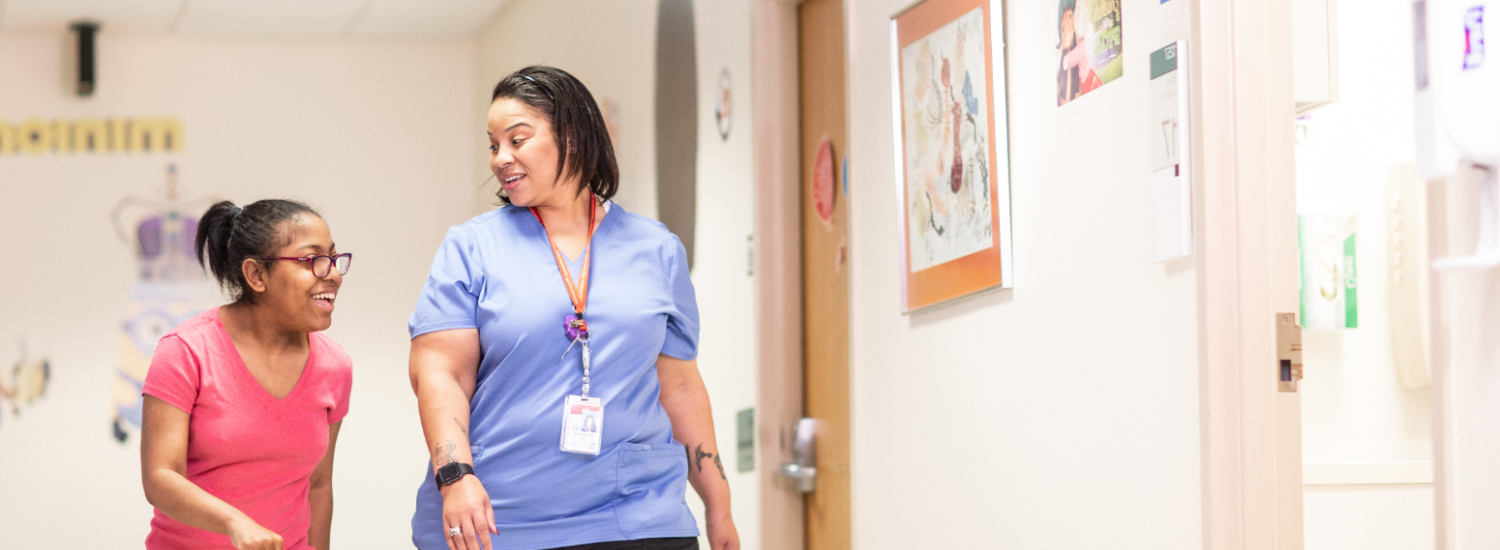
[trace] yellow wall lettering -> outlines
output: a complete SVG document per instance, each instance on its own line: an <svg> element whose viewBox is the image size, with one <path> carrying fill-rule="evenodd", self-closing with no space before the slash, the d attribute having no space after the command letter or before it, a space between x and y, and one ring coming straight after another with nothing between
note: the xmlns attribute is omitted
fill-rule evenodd
<svg viewBox="0 0 1500 550"><path fill-rule="evenodd" d="M53 134L52 147L55 152L73 152L72 126L67 120L61 119L57 119L53 121Z"/></svg>
<svg viewBox="0 0 1500 550"><path fill-rule="evenodd" d="M96 153L109 151L107 126L103 120L96 118L84 118L78 120L73 128L72 151L79 152Z"/></svg>
<svg viewBox="0 0 1500 550"><path fill-rule="evenodd" d="M181 124L174 118L139 118L130 120L129 142L128 150L135 152L155 152L178 151L182 149L183 144Z"/></svg>
<svg viewBox="0 0 1500 550"><path fill-rule="evenodd" d="M7 121L0 119L0 155L11 154L15 152L18 146L15 128Z"/></svg>
<svg viewBox="0 0 1500 550"><path fill-rule="evenodd" d="M124 120L116 118L109 121L109 151L114 152L130 152L126 140L126 124Z"/></svg>
<svg viewBox="0 0 1500 550"><path fill-rule="evenodd" d="M52 127L40 118L31 118L21 123L18 129L19 151L32 155L39 155L49 150L52 142Z"/></svg>
<svg viewBox="0 0 1500 550"><path fill-rule="evenodd" d="M17 125L0 118L0 156L17 154L40 155L46 153L172 153L184 151L185 135L181 122L176 117L118 117L112 118L84 117L76 120L56 119L49 121L39 117L31 117Z"/></svg>

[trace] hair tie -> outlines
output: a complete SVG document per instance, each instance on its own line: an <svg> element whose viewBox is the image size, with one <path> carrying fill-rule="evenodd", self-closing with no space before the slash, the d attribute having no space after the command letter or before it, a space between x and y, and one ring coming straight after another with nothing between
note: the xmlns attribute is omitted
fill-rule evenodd
<svg viewBox="0 0 1500 550"><path fill-rule="evenodd" d="M555 98L546 88L541 85L531 77L524 75L520 75L525 79L531 82L546 93L551 100L555 102Z"/></svg>

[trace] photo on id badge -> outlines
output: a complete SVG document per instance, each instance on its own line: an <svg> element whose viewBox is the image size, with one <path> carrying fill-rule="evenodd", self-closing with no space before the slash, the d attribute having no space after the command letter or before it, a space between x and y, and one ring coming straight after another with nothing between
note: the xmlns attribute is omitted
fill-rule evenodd
<svg viewBox="0 0 1500 550"><path fill-rule="evenodd" d="M603 423L603 408L601 399L571 395L566 398L562 433L561 450L565 452L595 455L599 454L601 446Z"/></svg>

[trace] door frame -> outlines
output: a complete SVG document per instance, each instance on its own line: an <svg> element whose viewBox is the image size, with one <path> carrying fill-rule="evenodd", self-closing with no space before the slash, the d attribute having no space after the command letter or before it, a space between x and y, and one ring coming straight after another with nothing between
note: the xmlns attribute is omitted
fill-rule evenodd
<svg viewBox="0 0 1500 550"><path fill-rule="evenodd" d="M800 102L797 0L754 0L752 8L752 94L753 156L756 166L754 271L756 277L759 369L756 429L762 548L805 549L805 498L788 479L778 474L780 464L792 461L793 428L803 415L802 263L801 226Z"/></svg>
<svg viewBox="0 0 1500 550"><path fill-rule="evenodd" d="M1298 312L1295 182L1291 56L1291 0L1193 1L1193 23L1194 127L1198 171L1195 178L1195 254L1198 260L1203 530L1204 548L1212 550L1301 549L1303 536L1300 425L1300 395L1277 392L1277 349L1275 312Z"/></svg>

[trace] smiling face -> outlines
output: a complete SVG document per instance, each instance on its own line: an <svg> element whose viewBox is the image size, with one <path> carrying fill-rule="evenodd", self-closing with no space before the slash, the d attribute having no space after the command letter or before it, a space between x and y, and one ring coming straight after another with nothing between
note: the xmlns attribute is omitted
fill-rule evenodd
<svg viewBox="0 0 1500 550"><path fill-rule="evenodd" d="M560 151L551 120L515 98L501 98L492 103L487 116L487 125L490 142L490 167L512 204L525 207L563 204L576 197L583 189L576 177L562 177L558 169Z"/></svg>
<svg viewBox="0 0 1500 550"><path fill-rule="evenodd" d="M307 332L323 331L330 328L335 299L344 276L335 268L330 268L328 275L322 279L315 275L310 261L277 260L270 262L268 267L254 259L247 259L243 265L248 291L255 293L254 303L256 307L268 309L286 331ZM278 228L283 235L283 246L270 256L299 258L321 255L334 255L338 253L327 224L317 216L303 215L283 223Z"/></svg>

